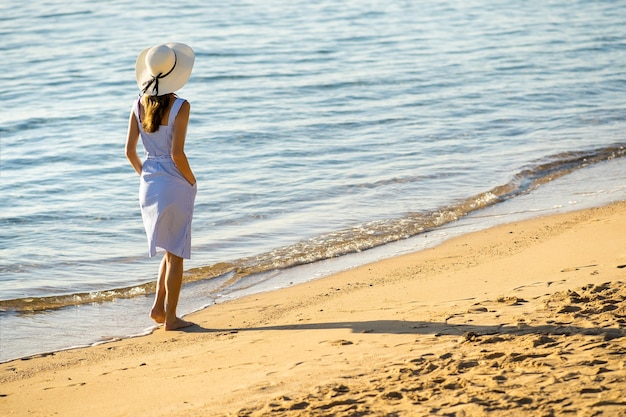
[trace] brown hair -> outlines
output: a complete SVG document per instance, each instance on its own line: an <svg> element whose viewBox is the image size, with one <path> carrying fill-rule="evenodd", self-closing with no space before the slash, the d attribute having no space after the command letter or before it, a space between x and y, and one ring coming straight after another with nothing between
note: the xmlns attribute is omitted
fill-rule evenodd
<svg viewBox="0 0 626 417"><path fill-rule="evenodd" d="M160 96L153 96L144 94L141 100L143 108L143 116L141 119L141 123L144 130L149 133L156 132L159 128L162 119L170 103L170 95L168 94Z"/></svg>

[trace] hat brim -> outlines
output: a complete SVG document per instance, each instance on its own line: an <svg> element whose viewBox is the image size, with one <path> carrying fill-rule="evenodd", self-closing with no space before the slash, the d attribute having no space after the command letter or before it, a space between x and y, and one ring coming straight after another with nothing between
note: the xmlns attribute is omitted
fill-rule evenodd
<svg viewBox="0 0 626 417"><path fill-rule="evenodd" d="M146 91L147 95L163 95L175 92L182 88L190 78L195 58L195 52L188 46L181 43L167 43L165 45L172 49L176 55L176 65L170 74L158 80L158 94L153 86ZM145 83L151 80L153 76L147 67L146 60L146 55L151 48L147 48L139 54L136 63L136 79L139 89L143 91Z"/></svg>

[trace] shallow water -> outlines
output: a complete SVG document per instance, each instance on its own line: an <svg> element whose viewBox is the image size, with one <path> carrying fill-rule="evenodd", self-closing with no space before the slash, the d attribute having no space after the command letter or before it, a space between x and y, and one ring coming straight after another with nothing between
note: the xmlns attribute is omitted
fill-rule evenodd
<svg viewBox="0 0 626 417"><path fill-rule="evenodd" d="M179 41L192 45L198 54L192 78L180 94L193 105L186 149L199 183L193 227L193 259L187 263L189 281L228 274L239 286L258 276L268 277L266 288L278 281L276 269L316 261L312 268L324 270L325 261L431 230L443 230L478 209L516 203L541 184L586 166L606 166L624 154L623 64L626 60L626 4L615 2L554 1L519 4L478 0L466 2L272 1L227 1L216 5L188 1L184 7L125 1L110 3L43 1L0 5L3 57L0 127L0 305L2 358L11 346L11 356L32 353L7 326L8 320L25 339L42 333L38 325L43 316L59 320L53 308L77 304L63 320L87 320L89 302L110 300L94 310L93 322L102 322L101 307L114 317L149 291L159 260L149 259L137 201L138 178L123 156L126 122L137 90L133 63L139 51L158 42ZM94 327L89 344L103 335L133 334L144 325L117 333L118 323L110 331ZM210 304L217 297L215 289L205 289L197 305ZM173 14L179 24L168 24Z"/></svg>
<svg viewBox="0 0 626 417"><path fill-rule="evenodd" d="M626 199L626 186L622 180L626 175L626 159L620 158L582 169L545 184L531 192L481 210L429 232L364 251L290 268L249 275L235 281L233 272L211 279L199 281L186 285L181 295L180 314L187 314L212 305L253 294L280 289L327 276L334 273L371 262L432 247L450 238L501 224L530 218L599 206ZM70 348L108 342L122 338L150 333L155 327L147 315L152 303L152 296L139 294L130 298L119 297L107 302L80 303L62 308L42 310L36 312L12 311L3 314L0 329L0 362L21 357Z"/></svg>

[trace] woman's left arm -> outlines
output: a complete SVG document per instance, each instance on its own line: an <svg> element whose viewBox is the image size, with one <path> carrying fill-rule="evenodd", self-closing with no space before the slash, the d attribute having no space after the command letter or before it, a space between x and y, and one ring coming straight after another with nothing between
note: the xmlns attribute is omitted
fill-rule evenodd
<svg viewBox="0 0 626 417"><path fill-rule="evenodd" d="M193 186L196 182L195 177L189 165L188 160L184 151L184 146L190 111L190 104L186 100L182 105L175 119L172 142L171 156L174 163L186 180Z"/></svg>

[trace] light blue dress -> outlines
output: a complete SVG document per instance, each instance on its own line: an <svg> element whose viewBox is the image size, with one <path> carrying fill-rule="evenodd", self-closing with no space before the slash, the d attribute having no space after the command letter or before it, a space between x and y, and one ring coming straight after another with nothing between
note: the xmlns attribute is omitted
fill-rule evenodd
<svg viewBox="0 0 626 417"><path fill-rule="evenodd" d="M140 134L146 157L143 165L140 183L139 198L143 222L147 236L150 256L155 256L158 250L165 250L182 258L189 259L191 252L191 225L197 188L186 180L175 165L171 157L171 148L175 118L185 100L177 97L171 108L167 126L161 125L156 132L148 133L143 130L139 116L139 99L134 103L133 110L139 124Z"/></svg>

